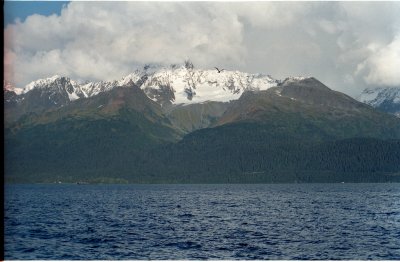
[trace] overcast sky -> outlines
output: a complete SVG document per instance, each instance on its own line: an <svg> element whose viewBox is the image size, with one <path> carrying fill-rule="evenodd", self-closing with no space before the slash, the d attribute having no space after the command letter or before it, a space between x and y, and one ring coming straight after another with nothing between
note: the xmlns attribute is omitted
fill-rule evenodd
<svg viewBox="0 0 400 262"><path fill-rule="evenodd" d="M64 5L60 13L51 15L32 14L21 20L8 24L5 28L5 79L21 87L34 80L58 74L67 76L77 80L108 80L119 79L145 64L152 63L171 64L190 59L197 68L211 68L215 66L254 73L265 73L277 78L302 75L315 77L333 89L356 97L365 87L386 86L400 86L400 2L173 2L71 2Z"/></svg>

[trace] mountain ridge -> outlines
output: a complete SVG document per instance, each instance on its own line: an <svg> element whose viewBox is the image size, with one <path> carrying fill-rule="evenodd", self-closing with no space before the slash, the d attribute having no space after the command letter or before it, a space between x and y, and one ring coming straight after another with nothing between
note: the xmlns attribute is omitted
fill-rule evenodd
<svg viewBox="0 0 400 262"><path fill-rule="evenodd" d="M79 83L66 77L56 75L52 77L37 80L30 83L22 89L14 89L18 90L17 95L25 95L33 90L41 89L43 91L51 92L58 88L60 93L64 93L63 96L68 95L69 101L64 101L64 104L80 98L89 97L96 95L102 92L108 91L118 86L126 86L131 82L143 89L148 97L162 105L199 103L209 101L225 102L236 99L246 90L253 90L266 89L280 82L268 75L258 74L252 74L236 71L230 71L226 70L220 73L213 69L195 69L192 63L186 61L185 65L179 66L173 65L169 67L155 67L146 66L140 70L138 69L119 80L110 81L88 82ZM8 85L6 89L12 92L13 88ZM64 88L60 88L63 84ZM55 103L59 101L51 101Z"/></svg>

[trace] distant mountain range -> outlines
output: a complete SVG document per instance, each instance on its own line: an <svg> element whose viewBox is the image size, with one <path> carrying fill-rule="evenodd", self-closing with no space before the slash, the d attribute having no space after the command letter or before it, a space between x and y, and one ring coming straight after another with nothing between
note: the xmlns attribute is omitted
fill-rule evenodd
<svg viewBox="0 0 400 262"><path fill-rule="evenodd" d="M394 114L400 118L400 86L398 87L389 87L369 88L365 89L359 97L359 101L366 103L382 111Z"/></svg>
<svg viewBox="0 0 400 262"><path fill-rule="evenodd" d="M160 67L148 66L129 75L119 81L88 83L78 83L66 77L53 77L32 82L23 89L17 89L5 84L4 92L5 114L5 181L16 182L48 182L61 181L68 182L85 181L89 182L176 183L245 183L272 182L377 182L400 181L400 119L357 101L342 93L331 90L313 77L294 77L278 80L268 75L246 73L234 71L200 70L187 61L183 66Z"/></svg>

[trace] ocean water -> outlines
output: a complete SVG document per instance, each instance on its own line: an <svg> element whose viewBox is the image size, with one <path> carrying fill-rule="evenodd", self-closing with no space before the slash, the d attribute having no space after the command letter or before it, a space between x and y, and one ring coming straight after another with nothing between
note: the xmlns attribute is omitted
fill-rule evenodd
<svg viewBox="0 0 400 262"><path fill-rule="evenodd" d="M51 184L47 185L5 185L5 259L28 260L32 259L71 260L104 260L108 259L151 260L167 259L202 260L209 259L218 260L281 259L290 260L294 259L395 260L400 260L400 184L280 184L258 185L98 185Z"/></svg>

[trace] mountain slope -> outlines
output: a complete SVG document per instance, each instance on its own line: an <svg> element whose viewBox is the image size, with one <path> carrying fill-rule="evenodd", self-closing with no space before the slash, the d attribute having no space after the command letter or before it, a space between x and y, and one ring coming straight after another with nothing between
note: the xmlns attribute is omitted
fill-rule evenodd
<svg viewBox="0 0 400 262"><path fill-rule="evenodd" d="M77 83L66 77L53 76L55 77L35 81L26 86L24 90L19 90L18 94L10 90L11 88L6 89L5 94L7 97L5 100L5 106L6 124L7 124L16 120L23 115L27 113L39 113L43 111L62 107L77 99L85 97L84 93L79 88Z"/></svg>
<svg viewBox="0 0 400 262"><path fill-rule="evenodd" d="M142 90L134 86L129 88L116 88L109 92L91 98L83 99L59 109L48 111L44 114L33 114L23 117L13 125L5 129L5 168L7 180L16 181L55 181L60 174L64 180L68 177L72 177L76 180L103 177L123 179L129 174L133 163L137 164L143 151L148 150L164 143L176 141L180 135L176 130L171 127L169 120L162 115L160 106L146 97Z"/></svg>
<svg viewBox="0 0 400 262"><path fill-rule="evenodd" d="M287 80L277 87L273 87L265 91L253 92L247 92L230 106L217 122L216 126L228 124L249 122L262 124L272 133L276 132L289 134L293 136L302 137L306 136L321 139L336 139L356 137L400 138L400 122L395 117L382 113L339 92L333 91L314 78Z"/></svg>
<svg viewBox="0 0 400 262"><path fill-rule="evenodd" d="M120 110L124 109L137 112L141 114L150 121L159 121L161 118L167 125L170 124L164 116L160 105L149 99L143 92L143 91L133 84L131 86L117 87L108 92L104 92L92 97L80 99L72 102L65 106L40 112L41 113L28 114L18 120L16 126L24 125L28 123L28 119L33 124L44 124L66 118L109 118L119 114Z"/></svg>
<svg viewBox="0 0 400 262"><path fill-rule="evenodd" d="M229 106L229 102L216 102L211 101L202 103L183 105L178 105L167 110L165 110L165 114L169 119L174 127L180 130L184 133L189 133L196 130L209 127L216 123L226 110Z"/></svg>

